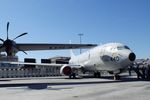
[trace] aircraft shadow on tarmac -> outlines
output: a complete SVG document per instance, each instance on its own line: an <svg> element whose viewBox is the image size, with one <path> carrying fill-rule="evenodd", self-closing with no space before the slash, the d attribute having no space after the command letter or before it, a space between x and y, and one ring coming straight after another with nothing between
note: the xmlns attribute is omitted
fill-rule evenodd
<svg viewBox="0 0 150 100"><path fill-rule="evenodd" d="M63 90L69 90L75 88L73 86L63 87L51 87L47 85L46 87L41 85L40 86L34 85L30 86L26 86L18 87L7 87L7 89L20 90L28 90L26 91L33 90L44 90L42 89L51 90L56 90L54 91Z"/></svg>
<svg viewBox="0 0 150 100"><path fill-rule="evenodd" d="M0 80L0 82L10 81L12 80L6 79L4 80Z"/></svg>

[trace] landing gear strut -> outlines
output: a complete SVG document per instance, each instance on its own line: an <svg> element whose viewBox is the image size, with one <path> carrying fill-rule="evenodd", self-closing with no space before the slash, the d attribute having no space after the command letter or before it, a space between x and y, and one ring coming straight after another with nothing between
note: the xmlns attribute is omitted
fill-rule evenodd
<svg viewBox="0 0 150 100"><path fill-rule="evenodd" d="M76 73L71 73L69 76L70 79L75 79L76 77Z"/></svg>
<svg viewBox="0 0 150 100"><path fill-rule="evenodd" d="M97 78L101 78L101 73L99 72L94 72L94 77Z"/></svg>
<svg viewBox="0 0 150 100"><path fill-rule="evenodd" d="M118 74L114 74L114 80L120 80L120 76Z"/></svg>

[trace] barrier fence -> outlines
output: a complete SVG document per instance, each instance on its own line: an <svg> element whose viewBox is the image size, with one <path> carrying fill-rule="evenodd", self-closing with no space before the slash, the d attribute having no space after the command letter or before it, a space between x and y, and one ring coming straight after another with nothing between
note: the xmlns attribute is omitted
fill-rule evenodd
<svg viewBox="0 0 150 100"><path fill-rule="evenodd" d="M41 66L42 67L34 68L0 68L0 78L9 78L24 77L41 77L56 76L60 76L60 67L55 67Z"/></svg>

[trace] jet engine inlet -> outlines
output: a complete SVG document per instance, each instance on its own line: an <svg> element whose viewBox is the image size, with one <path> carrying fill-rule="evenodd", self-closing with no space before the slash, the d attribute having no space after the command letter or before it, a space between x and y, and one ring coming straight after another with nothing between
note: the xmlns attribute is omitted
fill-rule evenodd
<svg viewBox="0 0 150 100"><path fill-rule="evenodd" d="M65 65L61 67L60 72L62 74L66 75L70 75L72 72L72 70L70 66L67 66Z"/></svg>

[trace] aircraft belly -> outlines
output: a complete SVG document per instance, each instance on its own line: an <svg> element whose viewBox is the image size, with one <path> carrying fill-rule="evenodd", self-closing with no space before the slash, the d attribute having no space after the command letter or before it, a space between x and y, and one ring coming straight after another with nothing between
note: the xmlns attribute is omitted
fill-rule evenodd
<svg viewBox="0 0 150 100"><path fill-rule="evenodd" d="M106 63L108 64L103 63L105 64L100 64L96 66L96 70L110 71L113 71L124 68L118 64Z"/></svg>

